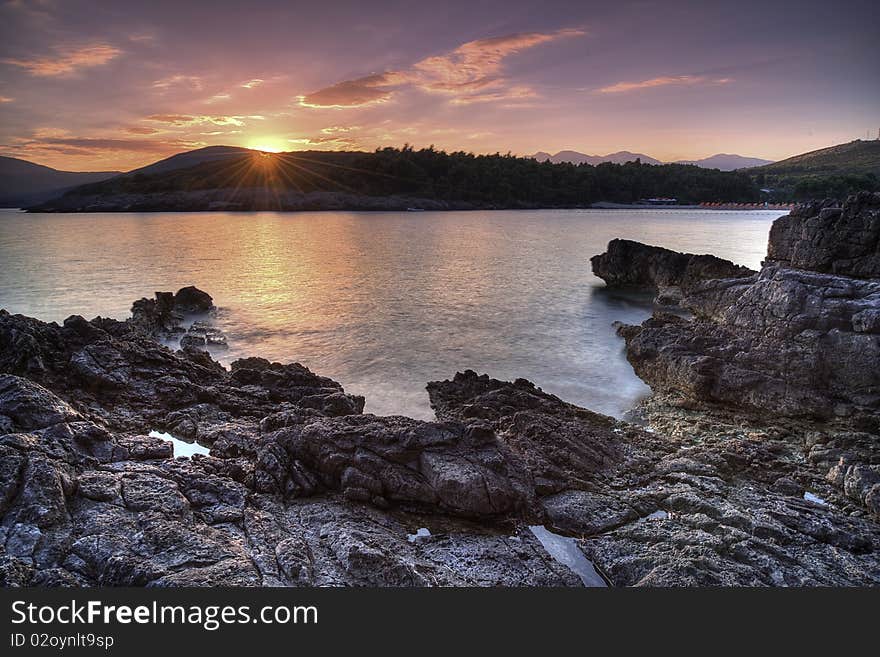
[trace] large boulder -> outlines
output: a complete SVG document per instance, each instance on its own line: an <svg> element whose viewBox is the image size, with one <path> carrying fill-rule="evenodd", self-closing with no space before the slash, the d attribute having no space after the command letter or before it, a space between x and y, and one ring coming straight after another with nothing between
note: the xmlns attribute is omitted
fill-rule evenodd
<svg viewBox="0 0 880 657"><path fill-rule="evenodd" d="M214 307L212 297L207 293L193 286L187 286L179 290L174 296L174 303L175 309L182 312L203 313L208 312Z"/></svg>

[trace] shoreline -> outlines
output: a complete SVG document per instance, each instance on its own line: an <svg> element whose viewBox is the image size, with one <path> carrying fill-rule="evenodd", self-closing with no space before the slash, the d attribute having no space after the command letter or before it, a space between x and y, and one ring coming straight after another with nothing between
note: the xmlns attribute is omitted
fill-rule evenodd
<svg viewBox="0 0 880 657"><path fill-rule="evenodd" d="M23 214L75 214L104 213L109 214L120 213L210 213L223 212L252 214L266 212L291 213L352 212L371 214L385 212L411 212L416 213L429 212L490 212L494 211L505 212L601 210L606 211L629 210L641 210L664 211L677 210L727 212L786 212L797 206L775 207L740 207L733 205L721 207L712 207L701 205L659 206L655 205L619 204L600 204L589 206L562 206L520 207L457 207L424 209L392 208L366 208L360 207L344 208L306 208L286 209L282 208L246 209L189 209L185 208L173 209L92 208L79 210L52 210L29 208L0 208L0 211L10 212L14 211Z"/></svg>
<svg viewBox="0 0 880 657"><path fill-rule="evenodd" d="M683 253L616 239L591 264L608 286L653 288L661 305L691 310L692 318L659 311L640 325L618 325L630 365L653 390L631 415L646 424L623 421L566 402L524 379L502 381L468 370L426 385L434 421L363 413L365 399L301 365L245 356L225 369L202 347L226 340L210 322L214 299L194 286L134 302L130 320L68 318L58 325L0 311L0 457L9 477L0 527L5 546L0 581L4 586L576 586L603 581L615 586L880 586L880 486L877 372L864 367L880 355L880 275L871 245L836 234L867 229L880 203L880 196L859 195L840 207L819 201L775 221L760 273L713 256ZM200 445L209 451L175 458L175 441ZM208 317L186 331L179 323L188 311ZM829 252L815 246L828 240L853 250ZM181 347L173 351L159 340L173 334ZM836 368L816 366L821 358L832 358Z"/></svg>

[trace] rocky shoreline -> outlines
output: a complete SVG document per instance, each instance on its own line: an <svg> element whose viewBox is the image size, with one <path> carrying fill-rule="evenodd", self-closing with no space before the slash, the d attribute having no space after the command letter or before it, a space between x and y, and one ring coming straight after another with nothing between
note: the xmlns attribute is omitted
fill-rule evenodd
<svg viewBox="0 0 880 657"><path fill-rule="evenodd" d="M364 400L302 366L246 357L224 369L194 340L173 351L159 340L181 332L180 314L211 311L212 298L194 287L135 302L129 321L72 316L59 325L0 311L0 585L7 586L444 586L578 586L590 580L550 554L531 527L542 526L577 548L613 586L802 585L880 585L880 305L880 195L860 195L838 208L829 202L805 207L776 222L762 272L750 272L731 263L628 243L626 257L601 256L593 265L612 284L647 287L692 317L659 311L641 326L620 326L630 362L655 393L637 409L638 422L621 421L571 405L522 379L506 383L468 370L426 387L437 422L363 414ZM209 454L173 459L173 444L151 434L158 431L211 448Z"/></svg>

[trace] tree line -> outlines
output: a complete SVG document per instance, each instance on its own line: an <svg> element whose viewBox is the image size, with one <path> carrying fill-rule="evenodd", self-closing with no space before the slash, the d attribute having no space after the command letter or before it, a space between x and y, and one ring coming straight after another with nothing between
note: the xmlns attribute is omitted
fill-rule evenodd
<svg viewBox="0 0 880 657"><path fill-rule="evenodd" d="M627 203L655 197L676 198L680 204L707 202L754 202L760 200L760 189L748 175L679 164L650 165L635 161L624 164L605 163L597 165L542 162L509 154L478 155L466 152L446 152L432 147L415 149L407 145L401 148L382 148L372 152L307 151L266 155L250 154L152 175L132 174L76 188L74 194L156 193L229 188L268 188L306 193L313 191L343 192L371 196L403 196L443 201L461 201L483 206L512 207L577 207L601 201Z"/></svg>

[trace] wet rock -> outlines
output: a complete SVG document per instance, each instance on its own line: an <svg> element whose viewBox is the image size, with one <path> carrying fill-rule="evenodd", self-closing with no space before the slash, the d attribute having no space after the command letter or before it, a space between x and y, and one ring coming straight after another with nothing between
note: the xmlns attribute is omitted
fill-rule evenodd
<svg viewBox="0 0 880 657"><path fill-rule="evenodd" d="M173 297L174 305L175 309L182 312L203 313L210 311L214 306L212 297L207 293L193 286L189 286L180 289Z"/></svg>
<svg viewBox="0 0 880 657"><path fill-rule="evenodd" d="M185 334L180 340L180 347L185 350L189 348L202 348L206 346L206 339L202 336L190 334Z"/></svg>

